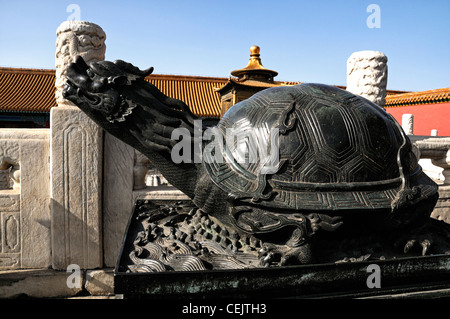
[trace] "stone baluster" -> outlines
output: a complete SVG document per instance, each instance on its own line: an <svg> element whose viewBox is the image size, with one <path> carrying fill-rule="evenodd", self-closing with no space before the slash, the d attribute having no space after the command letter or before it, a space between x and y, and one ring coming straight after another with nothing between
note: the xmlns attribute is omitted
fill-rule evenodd
<svg viewBox="0 0 450 319"><path fill-rule="evenodd" d="M148 169L147 165L150 161L149 160L146 156L141 153L137 151L135 151L135 160L133 169L134 183L133 189L136 190L143 189L147 187L145 179L146 179L146 175L148 171Z"/></svg>
<svg viewBox="0 0 450 319"><path fill-rule="evenodd" d="M402 117L402 127L406 134L409 135L413 135L413 130L414 118L413 114L403 114Z"/></svg>
<svg viewBox="0 0 450 319"><path fill-rule="evenodd" d="M13 185L12 188L17 191L21 190L20 189L20 167L19 152L19 148L18 144L4 139L0 145L0 169L2 172L3 178L2 180L4 185L2 185L4 189L8 189L12 181Z"/></svg>
<svg viewBox="0 0 450 319"><path fill-rule="evenodd" d="M1 185L0 184L0 189L6 189L10 188L11 180L12 182L12 189L18 191L20 190L20 176L21 174L19 162L13 159L8 159L4 158L0 160L0 170L2 174L2 180L0 181Z"/></svg>

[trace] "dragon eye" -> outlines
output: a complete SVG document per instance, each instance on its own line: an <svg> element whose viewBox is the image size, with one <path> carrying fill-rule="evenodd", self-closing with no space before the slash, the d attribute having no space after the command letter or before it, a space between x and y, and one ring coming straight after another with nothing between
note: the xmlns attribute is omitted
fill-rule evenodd
<svg viewBox="0 0 450 319"><path fill-rule="evenodd" d="M111 77L108 78L109 82L118 85L123 85L127 84L128 80L126 76L120 75L119 76Z"/></svg>
<svg viewBox="0 0 450 319"><path fill-rule="evenodd" d="M89 77L92 78L96 75L94 73L91 69L87 69L86 72Z"/></svg>

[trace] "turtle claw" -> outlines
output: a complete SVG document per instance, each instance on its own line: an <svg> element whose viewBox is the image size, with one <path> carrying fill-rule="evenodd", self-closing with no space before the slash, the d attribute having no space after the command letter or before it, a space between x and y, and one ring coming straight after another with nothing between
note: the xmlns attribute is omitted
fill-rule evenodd
<svg viewBox="0 0 450 319"><path fill-rule="evenodd" d="M414 247L421 246L422 248L422 256L425 256L430 249L432 242L431 238L423 238L419 239L412 239L408 240L404 246L403 251L405 253L407 253L411 251Z"/></svg>
<svg viewBox="0 0 450 319"><path fill-rule="evenodd" d="M424 240L420 243L422 247L422 256L425 256L427 253L432 244L430 240L426 239Z"/></svg>
<svg viewBox="0 0 450 319"><path fill-rule="evenodd" d="M265 267L269 267L272 262L273 262L275 258L275 254L273 252L269 252L266 256L261 257L260 260L261 265Z"/></svg>
<svg viewBox="0 0 450 319"><path fill-rule="evenodd" d="M434 242L433 237L433 233L430 229L430 225L426 224L418 228L411 230L406 234L401 237L395 244L396 247L401 247L403 244L403 251L406 255L406 253L412 253L414 249L421 249L421 255L424 256L428 254L431 249L433 242Z"/></svg>
<svg viewBox="0 0 450 319"><path fill-rule="evenodd" d="M424 256L430 254L450 254L450 225L445 222L430 218L428 222L419 227L410 230L406 232L394 242L394 247L398 249L402 249L404 253L411 253L415 250L421 250L421 255Z"/></svg>

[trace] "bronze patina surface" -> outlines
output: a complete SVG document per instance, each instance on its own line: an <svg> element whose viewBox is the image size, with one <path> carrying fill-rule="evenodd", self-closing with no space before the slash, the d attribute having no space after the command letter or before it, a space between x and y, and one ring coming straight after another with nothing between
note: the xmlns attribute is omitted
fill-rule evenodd
<svg viewBox="0 0 450 319"><path fill-rule="evenodd" d="M374 250L393 257L407 252L418 255L447 253L449 249L449 226L429 218L438 197L438 187L422 170L412 150L412 144L398 123L382 108L363 98L337 88L321 84L304 84L266 89L235 105L220 119L202 119L195 116L183 102L166 96L144 79L153 69L143 71L124 61L92 63L88 66L80 56L69 66L63 96L74 103L105 130L146 155L170 183L186 194L192 201L192 214L177 208L169 208L172 213L166 216L154 207L142 212L144 229L136 239L129 271L167 272L180 270L199 271L325 263L354 258L360 261L377 255ZM178 141L172 139L172 132L185 132L193 150L188 161L175 161L172 152ZM207 139L198 144L198 134L203 137L208 130L216 134L213 139ZM239 140L226 138L229 131L244 138ZM198 120L204 120L199 128Z"/></svg>

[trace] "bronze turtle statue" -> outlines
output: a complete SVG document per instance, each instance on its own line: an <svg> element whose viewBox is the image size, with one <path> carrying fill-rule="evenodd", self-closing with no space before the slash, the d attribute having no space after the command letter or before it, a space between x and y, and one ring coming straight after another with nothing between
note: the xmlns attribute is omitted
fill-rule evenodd
<svg viewBox="0 0 450 319"><path fill-rule="evenodd" d="M266 89L235 105L220 119L203 119L195 116L184 102L166 96L145 79L154 69L143 70L121 60L113 62L103 61L87 65L80 56L67 68L67 80L63 92L64 97L73 102L102 128L147 156L169 182L188 196L196 206L224 228L261 239L260 257L267 263L277 258L279 265L315 262L319 252L315 245L316 240L333 233L357 234L377 232L394 234L399 237L429 224L430 216L438 198L438 186L423 172L413 151L411 142L397 122L384 109L365 99L338 88L321 84L304 84ZM180 141L173 139L173 133L184 133L193 151L181 154L184 160L174 160L174 149ZM425 254L432 241L427 236L406 243L407 250L416 242L421 244ZM210 136L199 141L198 136Z"/></svg>

